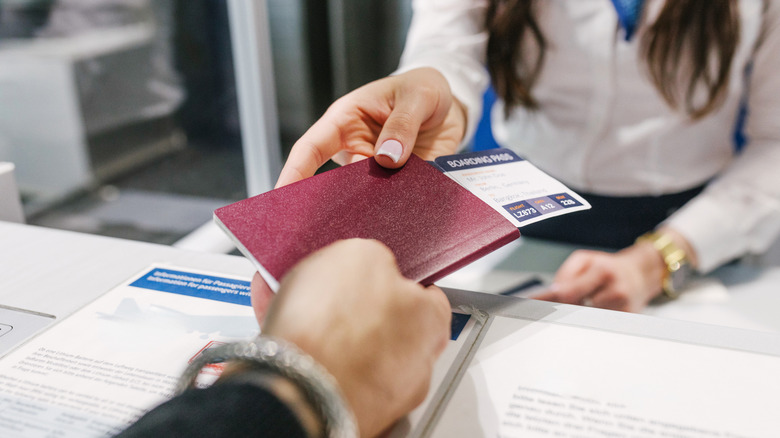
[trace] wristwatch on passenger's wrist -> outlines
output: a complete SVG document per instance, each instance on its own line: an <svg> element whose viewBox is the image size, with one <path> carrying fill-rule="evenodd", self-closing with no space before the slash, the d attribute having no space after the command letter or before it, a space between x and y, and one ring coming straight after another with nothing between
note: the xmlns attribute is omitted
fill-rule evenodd
<svg viewBox="0 0 780 438"><path fill-rule="evenodd" d="M677 298L683 288L691 277L692 271L687 255L684 249L675 243L675 242L669 234L656 231L651 231L637 238L637 242L647 242L651 243L661 256L665 265L666 271L662 283L662 290L665 296L672 298Z"/></svg>

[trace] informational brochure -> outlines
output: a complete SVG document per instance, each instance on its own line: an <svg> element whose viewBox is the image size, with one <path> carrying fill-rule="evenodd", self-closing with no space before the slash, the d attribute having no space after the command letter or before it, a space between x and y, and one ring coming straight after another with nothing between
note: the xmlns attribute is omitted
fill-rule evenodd
<svg viewBox="0 0 780 438"><path fill-rule="evenodd" d="M433 436L514 437L675 437L698 438L716 437L751 438L780 436L780 418L775 414L780 402L780 380L771 377L780 366L780 357L663 340L553 323L502 317L495 317L462 381L458 384Z"/></svg>
<svg viewBox="0 0 780 438"><path fill-rule="evenodd" d="M548 175L509 149L499 148L436 158L434 164L443 172L489 205L518 227L521 227L553 217L591 208L586 200L559 181Z"/></svg>
<svg viewBox="0 0 780 438"><path fill-rule="evenodd" d="M451 339L435 366L426 401L392 428L387 437L515 437L756 438L780 436L780 418L775 413L780 403L780 337L770 333L746 331L602 310L464 291L444 289L453 307ZM102 437L117 433L153 407L171 397L174 385L187 363L203 351L221 343L256 337L259 330L249 303L249 279L168 266L152 266L0 358L0 436L4 438ZM209 366L202 374L215 380L221 368Z"/></svg>
<svg viewBox="0 0 780 438"><path fill-rule="evenodd" d="M5 438L66 437L97 437L110 435L121 430L149 409L171 396L176 381L190 359L211 346L252 337L258 333L258 326L250 304L248 279L156 266L120 285L15 349L0 360L0 436Z"/></svg>
<svg viewBox="0 0 780 438"><path fill-rule="evenodd" d="M780 338L777 334L734 329L575 306L567 306L488 295L477 296L461 293L456 299L471 301L479 308L488 310L470 357L464 358L460 376L454 379L432 421L416 436L435 437L456 437L546 438L550 437L713 438L766 438L780 436L780 418L775 413L780 403L780 381L776 377L780 364Z"/></svg>
<svg viewBox="0 0 780 438"><path fill-rule="evenodd" d="M121 431L146 412L171 397L176 383L188 362L207 349L224 343L250 339L260 332L251 306L249 279L229 277L220 274L167 266L152 266L10 352L0 360L0 438L105 437ZM453 313L452 339L440 358L432 379L432 388L440 387L462 348L473 341L474 320L469 314ZM419 423L435 394L433 390L424 403L398 426L400 431ZM199 382L216 379L221 371L220 365L203 369Z"/></svg>

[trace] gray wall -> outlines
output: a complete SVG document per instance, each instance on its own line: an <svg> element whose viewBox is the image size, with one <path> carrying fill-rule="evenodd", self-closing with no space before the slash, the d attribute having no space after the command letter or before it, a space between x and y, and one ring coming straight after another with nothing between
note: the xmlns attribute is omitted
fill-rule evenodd
<svg viewBox="0 0 780 438"><path fill-rule="evenodd" d="M410 0L268 0L276 82L282 142L286 149L316 120L333 100L353 89L390 73L397 67L410 17Z"/></svg>

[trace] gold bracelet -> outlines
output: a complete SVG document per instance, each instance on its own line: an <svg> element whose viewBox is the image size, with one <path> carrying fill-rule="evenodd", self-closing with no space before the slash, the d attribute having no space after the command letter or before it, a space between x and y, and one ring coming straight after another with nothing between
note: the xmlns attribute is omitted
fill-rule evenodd
<svg viewBox="0 0 780 438"><path fill-rule="evenodd" d="M665 295L670 298L677 298L690 277L691 270L685 250L676 244L670 235L656 231L652 231L642 235L636 239L636 243L645 242L650 242L662 257L666 269L664 277L662 280L662 290Z"/></svg>

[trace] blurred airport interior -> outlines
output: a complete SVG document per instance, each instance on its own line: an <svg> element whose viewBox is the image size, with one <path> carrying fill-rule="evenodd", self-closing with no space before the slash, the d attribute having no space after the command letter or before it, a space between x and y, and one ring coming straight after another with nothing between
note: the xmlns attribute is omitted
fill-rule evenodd
<svg viewBox="0 0 780 438"><path fill-rule="evenodd" d="M213 209L248 196L234 58L236 41L231 39L230 0L0 0L0 162L13 162L26 223L170 244L210 220ZM392 72L400 55L410 15L408 0L257 0L255 5L265 6L272 58L273 88L281 159L295 141L335 98L363 84Z"/></svg>

